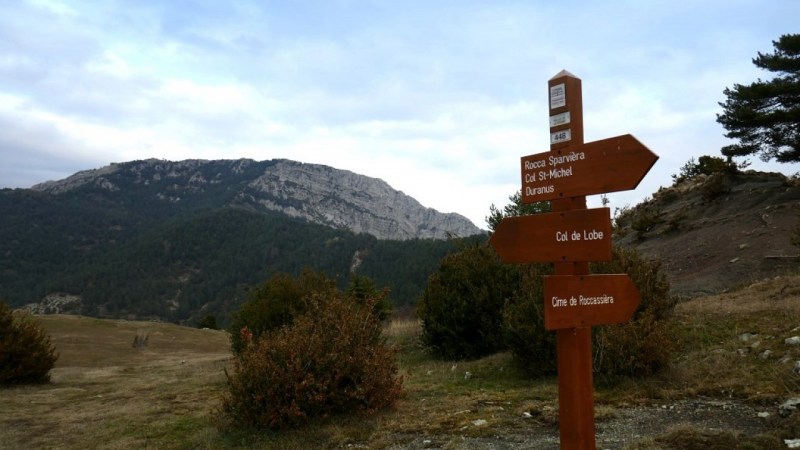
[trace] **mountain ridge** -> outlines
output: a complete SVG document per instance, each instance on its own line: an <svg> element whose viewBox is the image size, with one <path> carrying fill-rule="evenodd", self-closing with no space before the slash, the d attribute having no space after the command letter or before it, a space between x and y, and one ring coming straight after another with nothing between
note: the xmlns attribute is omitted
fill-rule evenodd
<svg viewBox="0 0 800 450"><path fill-rule="evenodd" d="M120 178L129 177L127 189L144 190L152 186L162 186L154 195L161 201L178 203L188 196L206 192L216 185L227 185L229 191L223 203L230 205L250 206L259 210L275 211L294 217L335 228L367 233L381 239L399 240L421 238L445 239L449 236L468 236L483 233L480 229L463 216L456 213L444 213L423 206L413 198L393 188L383 180L328 166L298 162L286 159L259 161L249 159L227 160L204 160L194 159L179 161L150 159L119 163L113 163L107 166L78 172L62 180L45 182L35 185L30 189L57 195L90 185L112 192L123 188Z"/></svg>
<svg viewBox="0 0 800 450"><path fill-rule="evenodd" d="M160 319L183 323L196 323L206 314L218 315L222 321L247 298L247 291L279 272L296 276L306 268L324 273L343 288L353 274L370 277L378 286L390 288L390 300L398 309L412 306L443 256L467 242L485 241L487 235L461 216L435 212L380 180L333 168L284 160L187 160L176 162L153 159L119 163L79 172L62 180L41 183L30 189L0 189L0 298L14 306L53 302L57 309L90 316L137 319Z"/></svg>

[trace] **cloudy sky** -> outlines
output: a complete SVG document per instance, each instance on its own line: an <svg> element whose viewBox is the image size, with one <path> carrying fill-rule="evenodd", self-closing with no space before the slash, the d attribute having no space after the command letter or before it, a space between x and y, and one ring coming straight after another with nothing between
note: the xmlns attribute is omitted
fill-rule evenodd
<svg viewBox="0 0 800 450"><path fill-rule="evenodd" d="M779 35L800 32L800 0L740 0L384 1L334 0L312 1L136 0L1 0L0 15L0 187L24 187L113 163L147 158L188 159L284 158L328 165L382 179L431 208L464 214L482 228L491 203L502 206L520 186L520 157L549 150L547 80L564 68L582 79L586 142L631 132L661 158L636 191L609 195L612 208L633 204L671 182L671 176L691 157L716 154L729 142L715 119L725 87L771 77L750 62L757 52L768 53ZM796 173L799 165L765 165L755 158L752 167Z"/></svg>

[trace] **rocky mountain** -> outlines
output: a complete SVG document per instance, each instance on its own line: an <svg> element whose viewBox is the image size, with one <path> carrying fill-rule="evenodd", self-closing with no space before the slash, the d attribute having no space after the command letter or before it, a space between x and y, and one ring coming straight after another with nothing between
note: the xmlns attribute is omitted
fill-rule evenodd
<svg viewBox="0 0 800 450"><path fill-rule="evenodd" d="M217 206L228 205L247 206L262 210L274 211L311 222L359 233L368 233L380 239L399 240L421 238L443 239L450 235L467 236L483 233L480 229L463 216L453 213L441 213L433 209L424 207L412 197L394 189L382 180L326 166L285 160L255 161L247 159L214 161L190 160L175 162L152 159L111 165L98 169L83 171L59 181L52 181L36 185L31 189L56 195L68 192L87 185L113 192L124 189L128 195L140 195L142 201L158 200L164 204L196 203L213 201Z"/></svg>

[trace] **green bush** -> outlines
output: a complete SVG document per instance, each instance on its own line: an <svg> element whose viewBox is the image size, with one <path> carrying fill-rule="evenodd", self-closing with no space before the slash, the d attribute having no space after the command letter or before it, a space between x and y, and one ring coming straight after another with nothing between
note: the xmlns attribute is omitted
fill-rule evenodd
<svg viewBox="0 0 800 450"><path fill-rule="evenodd" d="M724 173L715 173L708 177L704 184L702 186L701 194L703 199L708 202L713 200L720 196L728 193L731 191L732 185L731 175Z"/></svg>
<svg viewBox="0 0 800 450"><path fill-rule="evenodd" d="M676 301L669 293L669 284L664 273L660 271L660 262L641 257L635 249L626 247L614 247L612 261L591 263L592 273L627 273L640 293L640 303L631 321L624 323L594 328L593 350L595 372L608 375L649 375L657 372L667 365L674 346L674 341L671 336L667 320L675 307Z"/></svg>
<svg viewBox="0 0 800 450"><path fill-rule="evenodd" d="M393 404L402 394L402 378L398 377L394 350L385 345L381 337L381 324L373 311L375 304L382 299L374 296L359 303L334 291L312 293L306 300L304 312L295 317L291 324L256 337L245 328L241 331L243 347L233 366L232 373L226 371L228 390L223 400L222 411L233 425L243 427L258 427L274 429L296 426L315 418L350 412L371 413Z"/></svg>
<svg viewBox="0 0 800 450"><path fill-rule="evenodd" d="M30 383L41 383L48 382L50 378L49 373L58 357L49 337L38 322L34 320L29 314L15 313L4 302L0 302L0 386Z"/></svg>
<svg viewBox="0 0 800 450"><path fill-rule="evenodd" d="M597 274L610 274L623 273L628 274L639 291L641 296L641 302L634 315L634 320L646 311L652 311L656 320L663 320L669 317L676 303L675 299L669 294L670 287L665 275L661 270L661 263L657 260L653 260L642 257L635 248L630 247L614 246L612 252L612 260L605 262L595 262L590 264L591 272Z"/></svg>
<svg viewBox="0 0 800 450"><path fill-rule="evenodd" d="M593 327L594 370L598 373L608 375L645 375L657 372L667 364L673 347L666 320L674 308L676 302L669 294L669 285L657 262L643 259L635 249L615 246L611 262L590 263L592 273L603 274L625 273L629 275L641 294L641 301L631 321L623 324ZM533 265L528 267L520 284L521 288L506 305L504 312L504 324L508 344L517 363L532 375L556 373L555 332L544 330L543 286L544 278L549 272L548 265Z"/></svg>
<svg viewBox="0 0 800 450"><path fill-rule="evenodd" d="M603 375L646 376L654 374L666 367L675 347L674 340L665 322L656 320L652 311L645 311L635 319L625 323L593 328L593 363L595 372Z"/></svg>
<svg viewBox="0 0 800 450"><path fill-rule="evenodd" d="M738 164L729 159L718 157L703 155L698 158L697 162L692 158L682 166L678 174L672 174L673 181L677 184L684 181L693 179L699 175L706 175L708 176L719 173L729 175L734 175L738 173L741 168L747 167L749 163Z"/></svg>
<svg viewBox="0 0 800 450"><path fill-rule="evenodd" d="M503 326L505 339L513 354L515 363L521 367L524 371L532 375L543 375L556 373L556 333L545 329L544 325L543 276L552 274L552 264L533 264L521 266L522 276L520 287L503 307Z"/></svg>
<svg viewBox="0 0 800 450"><path fill-rule="evenodd" d="M654 205L644 205L636 208L631 220L631 228L637 232L637 236L640 240L644 238L645 234L663 221L660 210Z"/></svg>
<svg viewBox="0 0 800 450"><path fill-rule="evenodd" d="M502 327L504 303L514 295L519 286L519 270L516 266L502 264L493 249L487 243L468 247L457 253L446 256L435 273L429 279L418 305L418 313L422 323L422 341L435 355L448 359L469 359L484 356L506 348Z"/></svg>
<svg viewBox="0 0 800 450"><path fill-rule="evenodd" d="M198 328L206 328L214 330L220 329L219 328L216 317L214 315L208 314L198 323Z"/></svg>
<svg viewBox="0 0 800 450"><path fill-rule="evenodd" d="M293 318L301 314L306 310L308 297L315 293L327 293L335 291L335 285L326 275L307 269L296 278L284 273L275 274L267 281L253 290L250 294L248 299L232 317L229 327L232 351L236 354L240 353L244 347L241 330L247 328L256 340L261 334L291 323Z"/></svg>
<svg viewBox="0 0 800 450"><path fill-rule="evenodd" d="M363 303L369 299L379 299L374 305L374 313L379 320L383 322L389 320L393 311L393 307L388 298L388 289L380 290L376 287L372 279L366 276L356 274L352 274L350 278L348 286L345 292L346 296L356 301Z"/></svg>

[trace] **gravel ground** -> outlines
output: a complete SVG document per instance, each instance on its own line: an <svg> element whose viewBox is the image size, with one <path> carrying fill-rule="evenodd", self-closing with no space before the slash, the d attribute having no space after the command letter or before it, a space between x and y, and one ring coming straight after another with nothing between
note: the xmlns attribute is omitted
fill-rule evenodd
<svg viewBox="0 0 800 450"><path fill-rule="evenodd" d="M675 427L686 426L711 432L736 431L751 435L760 433L768 429L770 418L777 414L777 408L756 409L751 406L732 401L686 400L662 405L616 409L610 416L596 423L596 448L612 450L622 449L627 445L649 437L656 437ZM552 426L541 425L533 422L530 431L524 434L518 432L504 433L500 429L497 436L472 437L455 435L423 436L405 435L397 436L397 440L405 443L388 447L392 450L443 449L456 450L516 450L520 449L559 450L558 429ZM768 413L769 417L759 417L759 413Z"/></svg>

